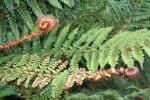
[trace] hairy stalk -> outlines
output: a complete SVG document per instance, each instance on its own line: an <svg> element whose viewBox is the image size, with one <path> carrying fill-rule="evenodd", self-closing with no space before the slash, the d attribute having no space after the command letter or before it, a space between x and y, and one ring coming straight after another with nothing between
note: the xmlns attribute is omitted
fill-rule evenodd
<svg viewBox="0 0 150 100"><path fill-rule="evenodd" d="M96 80L101 79L107 77L120 76L124 76L130 79L132 79L136 77L139 72L139 69L137 67L125 68L121 67L117 69L116 68L112 68L108 69L98 70L95 72L90 71L86 71L86 69L85 68L81 68L75 72L71 73L68 78L65 85L65 89L71 88L75 82L76 83L79 85L82 85L83 81L86 80Z"/></svg>

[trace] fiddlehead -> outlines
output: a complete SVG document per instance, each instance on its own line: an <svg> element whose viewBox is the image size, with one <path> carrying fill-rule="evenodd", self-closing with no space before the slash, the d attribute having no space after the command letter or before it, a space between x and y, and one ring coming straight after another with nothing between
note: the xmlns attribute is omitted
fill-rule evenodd
<svg viewBox="0 0 150 100"><path fill-rule="evenodd" d="M41 30L39 31L46 32L50 32L55 29L58 24L58 20L53 16L49 15L45 15L41 17L37 20L38 28Z"/></svg>
<svg viewBox="0 0 150 100"><path fill-rule="evenodd" d="M45 15L41 17L37 20L38 30L34 31L33 30L30 34L24 35L21 37L15 38L17 39L7 41L6 43L0 44L0 50L3 49L11 48L12 47L19 44L24 42L25 41L29 41L34 37L36 37L44 34L44 33L53 31L57 26L58 24L58 20L53 16L49 15Z"/></svg>

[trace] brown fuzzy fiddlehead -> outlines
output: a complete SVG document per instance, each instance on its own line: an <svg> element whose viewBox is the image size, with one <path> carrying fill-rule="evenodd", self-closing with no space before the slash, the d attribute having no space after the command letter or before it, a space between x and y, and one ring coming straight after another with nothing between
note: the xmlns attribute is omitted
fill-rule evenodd
<svg viewBox="0 0 150 100"><path fill-rule="evenodd" d="M35 31L31 31L31 33L26 35L24 35L13 40L10 40L5 43L1 44L0 45L0 50L10 48L14 46L24 42L25 41L29 41L34 37L42 35L47 32L50 32L54 30L58 25L58 20L53 16L49 15L45 15L41 17L37 20L38 29Z"/></svg>
<svg viewBox="0 0 150 100"><path fill-rule="evenodd" d="M58 21L54 16L46 15L41 17L37 20L38 27L41 31L45 32L49 32L55 29L55 28L58 24Z"/></svg>

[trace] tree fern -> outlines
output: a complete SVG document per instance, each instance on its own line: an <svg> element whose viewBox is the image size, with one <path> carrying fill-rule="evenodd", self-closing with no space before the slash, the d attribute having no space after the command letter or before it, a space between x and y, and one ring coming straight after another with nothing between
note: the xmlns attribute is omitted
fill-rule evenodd
<svg viewBox="0 0 150 100"><path fill-rule="evenodd" d="M125 71L128 71L122 67L128 67L134 68L133 66L140 64L141 68L143 68L144 58L146 53L150 58L150 46L149 16L150 1L146 0L93 0L91 3L91 0L23 0L2 0L0 3L0 74L0 83L9 83L13 85L16 85L26 91L35 98L44 99L58 99L65 88L66 82L69 77L71 81L70 84L76 83L81 85L84 79L99 79L104 76L111 77L111 73L124 76L130 78ZM50 16L52 15L57 17L56 21L59 25L56 30L43 30L38 26L40 18L46 15L46 16ZM113 95L118 95L111 91L107 91L100 94L100 96L92 95L89 98L95 97L102 98ZM22 39L29 40L21 42L22 44L17 43ZM94 76L98 71L102 73L101 74ZM88 99L87 95L79 94L83 96ZM48 23L44 21L43 26ZM105 68L109 68L112 70L105 70ZM13 47L12 43L17 44ZM115 68L123 66L119 69ZM123 72L119 71L123 68ZM116 74L114 70L117 70Z"/></svg>
<svg viewBox="0 0 150 100"><path fill-rule="evenodd" d="M74 45L70 45L70 48L63 46L66 44L65 39L70 36L68 32L69 30L69 25L68 25L61 30L59 35L56 41L53 45L54 49L53 47L50 51L49 49L51 55L54 57L58 58L62 55L65 55L70 58L72 56L75 54L80 53L80 54L85 53L85 56L84 56L87 61L87 67L88 67L92 70L96 70L98 65L95 63L99 62L100 67L104 68L103 67L107 64L109 64L113 67L115 67L118 62L120 54L124 62L130 67L133 65L133 57L136 60L142 65L144 59L144 55L142 49L143 45L142 45L146 40L144 39L149 37L149 31L145 30L141 30L134 32L128 32L130 31L125 32L121 32L117 35L112 38L107 40L106 37L106 35L102 35L105 33L108 35L110 28L105 28L109 30L105 30L105 32L104 29L95 28L91 29L94 31L89 31L85 34L81 35L79 39L75 39L76 38L78 38L74 35L75 42L72 41L72 43L71 42L69 43ZM95 36L95 39L98 34L98 33L101 34L101 31L104 32L104 33L102 33L101 38L96 39L96 41L94 42L92 42ZM35 63L35 65L39 65L37 64L41 62L38 59ZM87 35L91 34L91 32L93 36L91 37ZM95 43L100 43L99 45L95 46ZM143 34L143 36L138 35L140 34ZM95 60L100 59L97 61ZM128 38L127 39L127 40L124 39ZM75 32L77 31L72 31ZM137 46L138 44L138 48ZM57 50L57 54L56 52Z"/></svg>

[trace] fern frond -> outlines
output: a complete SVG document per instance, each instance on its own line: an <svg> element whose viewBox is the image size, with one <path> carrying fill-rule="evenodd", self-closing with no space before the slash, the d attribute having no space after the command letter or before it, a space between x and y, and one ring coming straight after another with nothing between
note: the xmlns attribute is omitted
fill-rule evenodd
<svg viewBox="0 0 150 100"><path fill-rule="evenodd" d="M70 48L75 37L79 29L80 28L77 28L73 30L69 35L67 39L64 44L65 49L66 48Z"/></svg>
<svg viewBox="0 0 150 100"><path fill-rule="evenodd" d="M3 97L11 95L14 95L19 93L18 89L15 88L7 85L5 84L1 84L0 82L0 97L2 100L2 96Z"/></svg>
<svg viewBox="0 0 150 100"><path fill-rule="evenodd" d="M78 64L81 59L82 55L81 57L81 54L74 54L71 59L70 64L70 69L71 71L75 70L80 66Z"/></svg>
<svg viewBox="0 0 150 100"><path fill-rule="evenodd" d="M60 33L60 34L55 44L55 47L59 47L62 46L63 43L66 37L69 30L69 26L70 26L69 24L68 26L64 27Z"/></svg>
<svg viewBox="0 0 150 100"><path fill-rule="evenodd" d="M62 5L60 4L59 0L47 0L49 3L55 7L60 8L58 9L62 9Z"/></svg>
<svg viewBox="0 0 150 100"><path fill-rule="evenodd" d="M121 52L121 55L123 59L128 66L129 68L129 65L133 65L133 62L132 57L134 58L142 65L144 57L142 49L142 45L144 41L146 41L147 38L149 38L149 31L145 30L138 30L140 31L130 32L123 32L123 33L121 32L117 35L113 37L113 38L109 40L105 43L104 44L103 43L105 52L107 51L105 49L112 48L109 50L111 53L114 53L116 50L118 51L116 55L115 53L116 58L116 60ZM104 55L109 54L109 52L106 53L102 54ZM106 63L106 59L104 64L105 65ZM114 51L112 52L111 50L113 50L114 48ZM117 59L116 62L114 63L117 63ZM103 60L105 58L104 56ZM136 50L138 51L135 51Z"/></svg>
<svg viewBox="0 0 150 100"><path fill-rule="evenodd" d="M59 9L63 9L61 2L62 3L63 3L70 7L70 8L74 6L76 1L74 0L47 0L51 5Z"/></svg>
<svg viewBox="0 0 150 100"><path fill-rule="evenodd" d="M143 48L150 58L150 43L149 45L150 41L148 40L146 40L143 44Z"/></svg>
<svg viewBox="0 0 150 100"><path fill-rule="evenodd" d="M110 50L108 58L108 63L113 67L114 67L118 64L118 60L120 55L119 54L119 49L116 48L118 47L112 47Z"/></svg>
<svg viewBox="0 0 150 100"><path fill-rule="evenodd" d="M26 55L23 55L19 62L17 62L15 66L22 66L26 65L29 60L30 56L29 54L24 54Z"/></svg>
<svg viewBox="0 0 150 100"><path fill-rule="evenodd" d="M46 58L44 55L40 57L37 55L36 54L32 55L24 54L19 62L20 57L18 56L17 56L16 60L11 61L11 63L8 68L6 65L2 66L5 68L1 68L0 72L2 72L0 78L2 83L7 83L14 80L18 81L16 83L17 85L21 85L24 81L24 85L27 89L31 83L33 88L37 87L41 89L48 85L51 80L55 78L55 76L62 72L67 67L68 63L68 61L63 61L62 63L62 60L58 60L51 65L49 65L50 63L50 56L46 56ZM33 82L30 81L32 80ZM8 73L9 71L9 75ZM44 82L46 83L43 83Z"/></svg>
<svg viewBox="0 0 150 100"><path fill-rule="evenodd" d="M109 49L111 48L107 48L105 49L101 51L100 50L99 59L99 63L101 67L101 68L105 68L103 67L107 64L109 55Z"/></svg>
<svg viewBox="0 0 150 100"><path fill-rule="evenodd" d="M150 22L150 0L91 0L69 0L0 0L0 83L8 83L13 85L15 84L30 94L37 99L45 100L54 99L58 99L62 93L63 89L66 89L72 87L74 83L81 85L85 79L96 80L107 77L112 77L115 75L123 76L132 79L136 76L139 71L137 67L134 67L138 62L143 69L144 58L146 53L150 58L150 30L149 32ZM104 96L113 95L117 95L116 91L114 94L110 91L99 94ZM52 32L57 25L59 19L59 28ZM0 85L0 94L3 93ZM43 96L41 90L45 92ZM88 96L80 94L86 98ZM58 20L54 17L52 15L56 16ZM22 92L20 96L24 96ZM124 66L124 68L119 66ZM111 69L104 69L109 68Z"/></svg>
<svg viewBox="0 0 150 100"><path fill-rule="evenodd" d="M99 31L100 32L97 37L94 41L94 46L95 46L99 47L106 39L108 35L112 30L112 27L108 27L106 28L100 28Z"/></svg>
<svg viewBox="0 0 150 100"><path fill-rule="evenodd" d="M27 9L24 2L22 1L20 1L20 4L18 8L18 12L22 18L22 19L26 24L28 27L28 28L32 30L34 26L34 23L28 11L27 10Z"/></svg>
<svg viewBox="0 0 150 100"><path fill-rule="evenodd" d="M126 50L123 49L121 52L121 55L123 60L126 65L127 63L127 66L133 66L134 65L134 61L132 57L132 51L130 51L130 49L126 51Z"/></svg>
<svg viewBox="0 0 150 100"><path fill-rule="evenodd" d="M141 67L143 66L144 59L144 55L142 50L140 49L142 48L136 47L135 48L131 48L133 57L134 58L140 63Z"/></svg>
<svg viewBox="0 0 150 100"><path fill-rule="evenodd" d="M7 18L9 19L9 22L12 29L12 31L15 36L14 35L15 39L17 37L19 37L19 32L18 27L16 23L16 19L12 17Z"/></svg>
<svg viewBox="0 0 150 100"><path fill-rule="evenodd" d="M72 7L72 6L70 2L70 0L59 0L70 7ZM72 1L73 2L72 0L71 3Z"/></svg>
<svg viewBox="0 0 150 100"><path fill-rule="evenodd" d="M52 90L52 94L53 98L58 98L62 93L63 88L64 89L65 82L67 79L69 73L66 69L63 73L62 71L58 76L57 75L55 79L54 77L54 80L52 82L52 87L53 85Z"/></svg>
<svg viewBox="0 0 150 100"><path fill-rule="evenodd" d="M5 5L9 12L14 16L15 14L14 10L15 12L15 8L13 4L14 4L14 1L12 0L4 0Z"/></svg>
<svg viewBox="0 0 150 100"><path fill-rule="evenodd" d="M91 61L90 67L92 69L89 71L96 71L98 67L98 55L99 57L98 52L99 51L95 50L92 52Z"/></svg>
<svg viewBox="0 0 150 100"><path fill-rule="evenodd" d="M31 0L33 1L29 0L27 1L30 6L35 14L36 14L37 17L41 17L43 15L42 11L39 6L37 1L35 0Z"/></svg>

